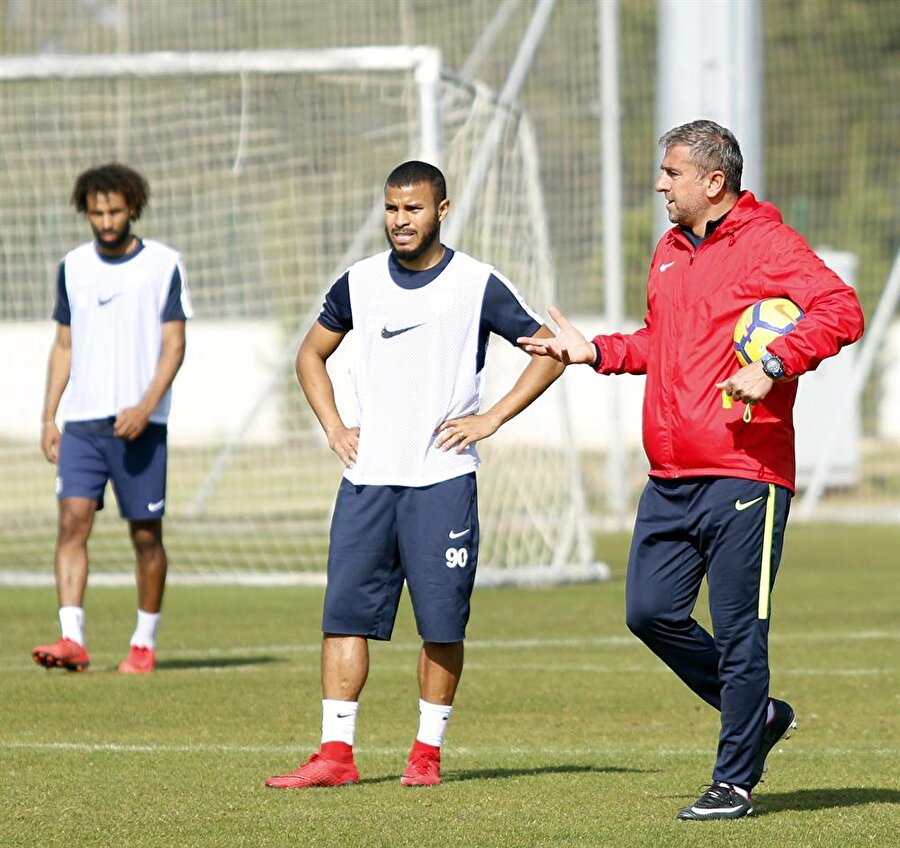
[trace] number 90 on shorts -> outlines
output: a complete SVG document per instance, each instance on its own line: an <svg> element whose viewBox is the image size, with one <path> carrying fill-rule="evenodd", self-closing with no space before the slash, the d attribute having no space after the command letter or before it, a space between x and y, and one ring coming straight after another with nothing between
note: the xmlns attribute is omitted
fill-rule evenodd
<svg viewBox="0 0 900 848"><path fill-rule="evenodd" d="M464 547L448 547L445 552L445 563L448 568L465 568L468 562L468 550Z"/></svg>

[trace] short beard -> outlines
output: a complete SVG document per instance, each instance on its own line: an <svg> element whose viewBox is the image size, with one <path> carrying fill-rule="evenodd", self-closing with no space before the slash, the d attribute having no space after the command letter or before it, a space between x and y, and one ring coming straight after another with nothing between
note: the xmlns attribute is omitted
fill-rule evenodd
<svg viewBox="0 0 900 848"><path fill-rule="evenodd" d="M439 237L439 222L435 221L434 225L428 230L423 233L420 243L416 247L408 248L398 248L391 239L390 232L387 226L385 228L385 234L389 244L397 258L404 261L413 262L430 250Z"/></svg>
<svg viewBox="0 0 900 848"><path fill-rule="evenodd" d="M103 249L110 252L115 252L121 248L133 237L130 228L130 223L129 221L120 235L114 241L109 242L102 239L100 231L94 229L94 236L99 246Z"/></svg>

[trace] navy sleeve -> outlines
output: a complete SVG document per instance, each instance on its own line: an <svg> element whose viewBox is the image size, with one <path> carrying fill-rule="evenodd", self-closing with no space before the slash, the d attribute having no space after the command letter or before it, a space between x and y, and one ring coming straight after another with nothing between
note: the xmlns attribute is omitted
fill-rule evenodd
<svg viewBox="0 0 900 848"><path fill-rule="evenodd" d="M171 321L182 321L187 320L187 316L184 311L182 303L182 280L180 270L177 263L170 282L167 299L162 312L161 321L163 323Z"/></svg>
<svg viewBox="0 0 900 848"><path fill-rule="evenodd" d="M481 320L482 330L498 334L514 345L519 336L531 336L542 326L513 289L492 273L488 281L483 298Z"/></svg>
<svg viewBox="0 0 900 848"><path fill-rule="evenodd" d="M317 321L328 330L338 333L346 333L353 329L353 325L349 289L349 272L345 272L332 286L326 295L323 306Z"/></svg>
<svg viewBox="0 0 900 848"><path fill-rule="evenodd" d="M57 297L52 316L54 320L60 324L67 326L71 326L71 313L66 286L65 273L65 262L61 261L59 267L57 281Z"/></svg>

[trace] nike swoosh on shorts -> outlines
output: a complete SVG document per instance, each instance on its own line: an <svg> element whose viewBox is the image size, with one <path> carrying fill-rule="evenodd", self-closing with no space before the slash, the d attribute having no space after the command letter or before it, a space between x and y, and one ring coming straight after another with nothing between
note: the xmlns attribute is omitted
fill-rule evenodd
<svg viewBox="0 0 900 848"><path fill-rule="evenodd" d="M747 502L743 502L739 499L735 501L735 509L738 511L742 511L750 507L763 500L763 496L761 496Z"/></svg>

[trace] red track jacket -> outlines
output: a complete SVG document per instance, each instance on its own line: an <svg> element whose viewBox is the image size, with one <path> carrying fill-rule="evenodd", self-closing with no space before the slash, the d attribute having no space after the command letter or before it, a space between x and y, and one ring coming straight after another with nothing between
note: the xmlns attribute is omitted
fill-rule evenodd
<svg viewBox="0 0 900 848"><path fill-rule="evenodd" d="M745 191L715 231L696 249L676 225L658 243L650 266L645 324L633 333L596 336L601 356L599 374L630 373L647 375L643 409L643 442L650 464L650 475L663 478L725 476L767 481L795 490L794 428L792 410L797 390L797 381L777 382L764 400L754 406L750 423L743 422L744 403L735 402L731 409L723 408L721 391L714 387L740 368L733 350L733 329L743 310L761 298L788 297L806 312L794 331L774 341L767 349L782 359L787 377L798 377L861 336L865 322L855 291L824 265L799 234L784 224L777 208Z"/></svg>

